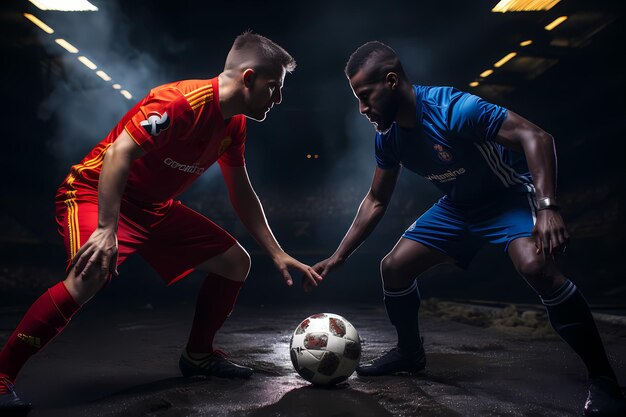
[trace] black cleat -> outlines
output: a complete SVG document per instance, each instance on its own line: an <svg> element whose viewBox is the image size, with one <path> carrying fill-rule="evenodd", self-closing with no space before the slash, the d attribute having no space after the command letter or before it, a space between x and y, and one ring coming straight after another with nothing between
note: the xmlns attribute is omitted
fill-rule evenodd
<svg viewBox="0 0 626 417"><path fill-rule="evenodd" d="M586 400L583 414L586 416L619 417L626 416L626 401L617 382L613 379L608 377L598 377L590 380L587 400Z"/></svg>
<svg viewBox="0 0 626 417"><path fill-rule="evenodd" d="M386 352L379 357L356 368L357 374L361 376L374 376L391 375L402 372L411 373L416 373L424 369L426 365L426 358L424 350L422 346L417 352L406 353L397 347Z"/></svg>
<svg viewBox="0 0 626 417"><path fill-rule="evenodd" d="M251 376L253 372L253 368L238 365L228 360L224 352L217 350L199 359L192 359L186 349L182 354L179 361L179 367L184 377L190 377L199 375L220 377L227 378L247 378Z"/></svg>
<svg viewBox="0 0 626 417"><path fill-rule="evenodd" d="M4 378L0 378L0 415L5 416L24 416L31 410L31 404L20 399L14 389L13 384Z"/></svg>

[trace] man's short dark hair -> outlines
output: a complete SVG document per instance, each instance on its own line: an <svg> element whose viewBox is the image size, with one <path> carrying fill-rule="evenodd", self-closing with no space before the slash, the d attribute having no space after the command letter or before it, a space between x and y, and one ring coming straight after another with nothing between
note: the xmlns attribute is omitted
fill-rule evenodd
<svg viewBox="0 0 626 417"><path fill-rule="evenodd" d="M234 42L231 51L247 54L254 54L262 61L280 64L290 74L296 67L296 61L286 50L271 40L261 35L247 31L236 37Z"/></svg>
<svg viewBox="0 0 626 417"><path fill-rule="evenodd" d="M347 63L344 71L348 78L352 78L358 71L370 63L375 64L371 69L371 78L383 78L387 73L392 71L397 73L400 77L406 77L400 61L395 51L387 45L378 41L371 41L362 45L352 53Z"/></svg>

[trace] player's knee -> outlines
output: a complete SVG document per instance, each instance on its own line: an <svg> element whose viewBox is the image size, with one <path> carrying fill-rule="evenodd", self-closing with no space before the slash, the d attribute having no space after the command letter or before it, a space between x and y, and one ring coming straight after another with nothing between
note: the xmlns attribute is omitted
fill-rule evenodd
<svg viewBox="0 0 626 417"><path fill-rule="evenodd" d="M381 277L385 287L391 287L396 288L408 285L414 277L409 276L404 272L394 256L391 252L381 260L380 267Z"/></svg>
<svg viewBox="0 0 626 417"><path fill-rule="evenodd" d="M88 301L98 293L110 280L110 274L106 273L104 274L92 273L90 277L80 278L71 275L66 278L65 283L66 287L76 302L82 305Z"/></svg>
<svg viewBox="0 0 626 417"><path fill-rule="evenodd" d="M395 275L396 269L394 266L394 262L390 253L381 260L380 265L380 270L383 281L387 281L393 279L394 275Z"/></svg>
<svg viewBox="0 0 626 417"><path fill-rule="evenodd" d="M236 245L234 251L233 249L229 255L228 260L230 274L233 280L240 281L244 281L247 277L250 270L251 264L251 258L247 251L242 247L240 245Z"/></svg>
<svg viewBox="0 0 626 417"><path fill-rule="evenodd" d="M537 281L543 281L550 277L549 270L547 262L543 259L536 257L532 257L534 258L524 260L517 265L518 272L526 279L532 282Z"/></svg>

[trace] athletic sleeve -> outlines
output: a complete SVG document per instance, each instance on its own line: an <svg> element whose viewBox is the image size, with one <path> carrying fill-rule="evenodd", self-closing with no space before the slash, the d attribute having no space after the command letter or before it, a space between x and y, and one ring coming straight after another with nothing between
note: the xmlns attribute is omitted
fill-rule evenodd
<svg viewBox="0 0 626 417"><path fill-rule="evenodd" d="M508 113L506 108L490 103L477 96L468 93L460 92L456 92L457 100L452 100L452 104L449 109L449 128L453 136L463 139L468 139L479 142L484 141L494 141L500 128Z"/></svg>
<svg viewBox="0 0 626 417"><path fill-rule="evenodd" d="M165 89L161 90L152 90L149 95L131 110L132 114L124 127L127 132L131 137L144 151L148 152L159 147L173 139L182 139L187 135L194 125L194 114L185 97L176 89Z"/></svg>
<svg viewBox="0 0 626 417"><path fill-rule="evenodd" d="M399 153L396 148L397 148L395 138L395 129L393 129L384 134L376 133L375 142L375 156L377 165L382 169L392 169L397 167L400 163Z"/></svg>
<svg viewBox="0 0 626 417"><path fill-rule="evenodd" d="M243 116L237 116L239 120L234 120L230 123L234 124L233 129L230 135L230 141L226 138L222 143L218 152L219 156L218 163L221 165L226 165L234 167L245 166L245 160L244 156L246 136L246 118Z"/></svg>

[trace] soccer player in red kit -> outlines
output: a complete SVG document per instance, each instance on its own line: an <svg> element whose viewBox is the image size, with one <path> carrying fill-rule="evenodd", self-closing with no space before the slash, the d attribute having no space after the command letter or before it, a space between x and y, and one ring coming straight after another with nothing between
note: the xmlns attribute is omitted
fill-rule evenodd
<svg viewBox="0 0 626 417"><path fill-rule="evenodd" d="M249 377L254 370L230 362L213 345L214 336L231 312L250 267L250 257L232 236L205 217L174 199L216 161L220 166L233 207L248 230L270 257L288 285L292 285L289 267L304 273L313 285L321 278L313 269L293 258L283 251L271 232L259 200L250 183L245 164L246 117L262 122L274 104L279 104L285 75L295 69L295 61L284 49L263 36L247 32L236 38L227 58L223 72L213 79L180 81L156 87L129 111L108 135L79 164L74 165L59 189L56 198L57 223L68 253L68 272L66 278L49 289L30 307L0 353L0 410L28 410L30 405L19 398L13 387L17 374L28 359L62 331L73 315L117 273L117 266L135 251L145 258L168 284L178 281L195 269L208 273L198 295L195 315L187 345L181 356L179 364L183 376L210 375L225 377Z"/></svg>

